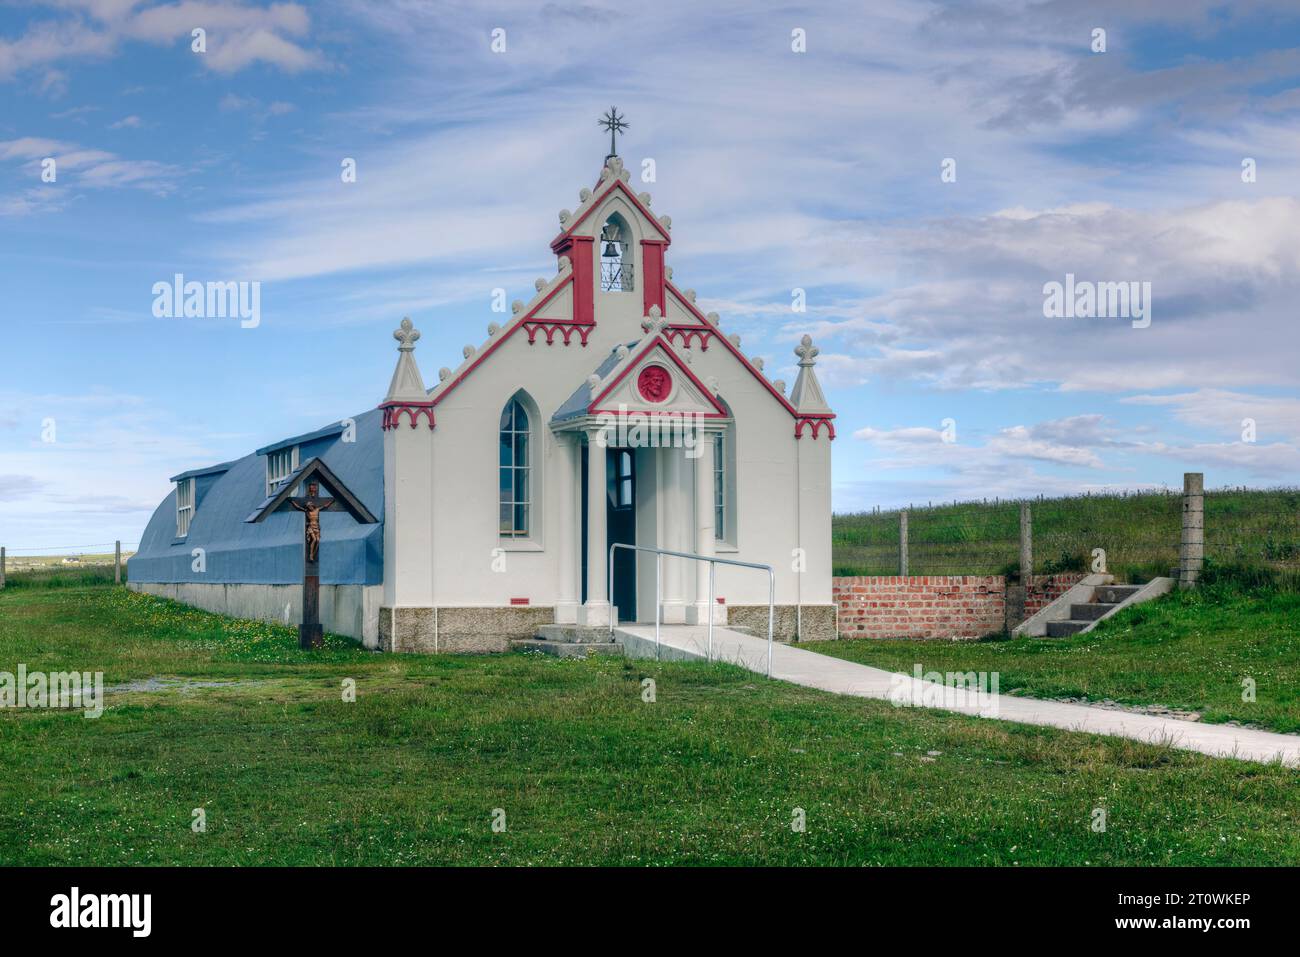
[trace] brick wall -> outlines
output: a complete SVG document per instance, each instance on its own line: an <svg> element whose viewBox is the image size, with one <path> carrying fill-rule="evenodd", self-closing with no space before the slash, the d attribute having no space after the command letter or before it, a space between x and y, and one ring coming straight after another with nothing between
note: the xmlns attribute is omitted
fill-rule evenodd
<svg viewBox="0 0 1300 957"><path fill-rule="evenodd" d="M841 638L914 638L969 639L1003 631L1005 626L1006 581L1004 576L861 576L833 578L833 600L839 605L839 632ZM1026 603L1026 615L1033 614L1063 593L1083 576L1076 573L1034 577Z"/></svg>

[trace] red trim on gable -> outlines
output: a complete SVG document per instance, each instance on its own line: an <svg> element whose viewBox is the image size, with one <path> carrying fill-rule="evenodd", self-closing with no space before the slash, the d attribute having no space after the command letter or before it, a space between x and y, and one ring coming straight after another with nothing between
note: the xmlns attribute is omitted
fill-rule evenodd
<svg viewBox="0 0 1300 957"><path fill-rule="evenodd" d="M836 416L832 414L805 414L798 417L795 424L795 439L801 439L805 428L811 428L812 439L816 439L823 426L827 428L829 440L834 440L836 436L834 425L831 420Z"/></svg>
<svg viewBox="0 0 1300 957"><path fill-rule="evenodd" d="M654 227L667 246L671 241L670 235L660 222L638 198L633 190L619 177L614 177L611 186L591 200L587 210L560 233L552 242L551 247L553 251L557 251L557 246L567 238L574 238L570 235L600 206L614 189L621 189L631 202Z"/></svg>
<svg viewBox="0 0 1300 957"><path fill-rule="evenodd" d="M717 332L716 340L723 344L786 409L793 416L798 419L800 414L785 396L780 393L775 387L735 346L731 341L711 324L671 281L666 281L665 285L681 305L698 318L704 326Z"/></svg>
<svg viewBox="0 0 1300 957"><path fill-rule="evenodd" d="M561 331L563 344L568 346L575 331L580 334L580 343L582 347L586 348L591 331L595 326L594 322L587 323L568 320L531 320L522 324L527 329L529 345L534 344L537 333L543 330L546 334L546 342L548 346L552 345L556 333Z"/></svg>
<svg viewBox="0 0 1300 957"><path fill-rule="evenodd" d="M432 401L403 401L395 400L382 403L377 407L383 411L381 429L385 431L397 428L400 424L401 415L404 411L407 415L411 429L415 429L420 416L426 415L429 429L435 429L435 420Z"/></svg>
<svg viewBox="0 0 1300 957"><path fill-rule="evenodd" d="M692 338L698 339L701 351L708 351L708 339L718 331L711 326L706 327L678 325L668 326L665 337L676 346L676 337L680 336L682 340L682 348L689 348Z"/></svg>
<svg viewBox="0 0 1300 957"><path fill-rule="evenodd" d="M561 323L572 325L595 325L594 321L580 324L570 320L533 320L533 316L555 297L565 287L576 282L575 270L571 268L567 277L557 285L531 309L516 318L491 341L488 346L479 352L473 362L431 400L431 405L435 406L445 398L490 355L521 328L528 324ZM530 335L530 343L536 334L534 330ZM577 287L575 286L575 305L577 301ZM586 336L583 336L583 345L586 346ZM586 335L590 334L588 329Z"/></svg>
<svg viewBox="0 0 1300 957"><path fill-rule="evenodd" d="M657 348L661 349L677 367L699 390L715 411L705 417L730 417L728 412L718 401L708 387L704 385L661 335L657 335L630 360L620 372L589 404L587 414L598 414L602 411L608 412L612 410L601 410L597 408L598 404L626 378L628 374L640 364L650 352Z"/></svg>

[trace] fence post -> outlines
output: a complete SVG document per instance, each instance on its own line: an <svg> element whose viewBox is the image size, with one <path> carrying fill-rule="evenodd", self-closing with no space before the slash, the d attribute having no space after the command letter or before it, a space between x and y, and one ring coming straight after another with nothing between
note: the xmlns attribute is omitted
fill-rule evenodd
<svg viewBox="0 0 1300 957"><path fill-rule="evenodd" d="M6 554L4 546L0 546L0 589L5 588L5 564Z"/></svg>
<svg viewBox="0 0 1300 957"><path fill-rule="evenodd" d="M1179 559L1179 584L1181 588L1192 588L1196 586L1202 569L1204 557L1204 480L1203 473L1185 473L1182 513L1182 528Z"/></svg>
<svg viewBox="0 0 1300 957"><path fill-rule="evenodd" d="M115 543L115 557L114 564L115 576L114 580L116 585L121 585L121 543L119 539Z"/></svg>
<svg viewBox="0 0 1300 957"><path fill-rule="evenodd" d="M1032 524L1031 507L1028 502L1022 502L1020 508L1020 553L1019 558L1021 583L1027 590L1031 585L1033 569L1032 548Z"/></svg>
<svg viewBox="0 0 1300 957"><path fill-rule="evenodd" d="M908 576L908 509L900 510L899 531L899 576L904 577Z"/></svg>

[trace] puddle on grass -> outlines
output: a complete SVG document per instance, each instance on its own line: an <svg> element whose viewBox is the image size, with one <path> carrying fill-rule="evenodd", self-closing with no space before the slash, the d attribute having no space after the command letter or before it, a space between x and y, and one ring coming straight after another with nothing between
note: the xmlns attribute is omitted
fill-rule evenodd
<svg viewBox="0 0 1300 957"><path fill-rule="evenodd" d="M127 693L177 691L182 694L187 694L202 688L221 688L247 686L265 684L268 680L240 680L236 679L216 681L153 676L145 679L140 679L103 688L105 693Z"/></svg>

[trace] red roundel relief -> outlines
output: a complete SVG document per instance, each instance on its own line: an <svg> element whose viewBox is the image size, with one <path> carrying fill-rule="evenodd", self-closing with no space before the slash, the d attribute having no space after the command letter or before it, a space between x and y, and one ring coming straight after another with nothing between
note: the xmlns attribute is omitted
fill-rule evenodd
<svg viewBox="0 0 1300 957"><path fill-rule="evenodd" d="M639 375L637 383L640 395L649 402L658 403L666 400L671 390L672 382L671 376L667 369L656 365L651 365L644 368Z"/></svg>

